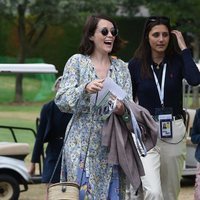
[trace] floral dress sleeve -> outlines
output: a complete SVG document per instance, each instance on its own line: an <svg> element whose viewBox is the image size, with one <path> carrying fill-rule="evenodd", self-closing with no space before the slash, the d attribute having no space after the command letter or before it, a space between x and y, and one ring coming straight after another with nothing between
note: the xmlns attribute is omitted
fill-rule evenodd
<svg viewBox="0 0 200 200"><path fill-rule="evenodd" d="M55 102L61 111L66 112L73 112L76 110L77 113L77 102L84 105L78 107L84 109L85 105L86 107L86 102L89 101L89 96L90 95L85 92L85 87L88 82L88 78L84 80L81 76L84 76L83 72L86 67L87 63L87 58L84 56L80 54L76 54L69 58L69 59L66 64L64 69L63 76L60 86L60 88L57 93L55 97Z"/></svg>
<svg viewBox="0 0 200 200"><path fill-rule="evenodd" d="M128 63L125 62L120 59L114 59L113 58L112 63L114 67L113 71L116 73L111 73L111 78L116 81L116 82L126 93L127 94L126 99L132 101L133 97L132 96L132 84L129 70L128 69Z"/></svg>

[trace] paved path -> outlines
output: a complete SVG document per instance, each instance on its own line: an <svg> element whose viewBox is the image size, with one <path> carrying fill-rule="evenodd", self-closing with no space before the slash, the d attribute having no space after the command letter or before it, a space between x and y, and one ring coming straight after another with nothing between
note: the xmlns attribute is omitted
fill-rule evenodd
<svg viewBox="0 0 200 200"><path fill-rule="evenodd" d="M181 190L178 200L194 200L194 186L185 186L181 188Z"/></svg>
<svg viewBox="0 0 200 200"><path fill-rule="evenodd" d="M190 178L192 177L188 178L184 178L182 181L182 185L180 194L178 200L194 200L194 187L195 177Z"/></svg>

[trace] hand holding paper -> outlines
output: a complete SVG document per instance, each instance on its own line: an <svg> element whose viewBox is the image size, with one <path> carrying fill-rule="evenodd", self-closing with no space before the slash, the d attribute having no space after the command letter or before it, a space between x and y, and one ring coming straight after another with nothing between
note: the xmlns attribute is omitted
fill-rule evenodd
<svg viewBox="0 0 200 200"><path fill-rule="evenodd" d="M94 106L97 113L102 119L105 119L112 113L116 106L117 100L122 100L125 98L126 94L126 92L117 84L109 77L107 77L103 83L103 87L98 93L94 94L91 95L91 105Z"/></svg>

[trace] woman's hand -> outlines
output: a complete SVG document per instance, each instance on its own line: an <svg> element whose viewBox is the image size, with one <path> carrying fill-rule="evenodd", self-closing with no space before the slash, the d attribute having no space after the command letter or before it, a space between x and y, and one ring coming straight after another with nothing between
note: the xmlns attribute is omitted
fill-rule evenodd
<svg viewBox="0 0 200 200"><path fill-rule="evenodd" d="M187 48L187 47L185 43L185 41L181 32L177 30L172 30L171 33L175 35L177 39L178 44L181 50L181 51Z"/></svg>
<svg viewBox="0 0 200 200"><path fill-rule="evenodd" d="M123 115L125 111L125 107L122 101L118 100L117 101L116 106L114 112L115 113L118 115Z"/></svg>
<svg viewBox="0 0 200 200"><path fill-rule="evenodd" d="M35 163L31 163L30 166L30 167L28 171L28 173L31 175L29 176L33 176L35 173Z"/></svg>
<svg viewBox="0 0 200 200"><path fill-rule="evenodd" d="M96 79L90 82L85 86L85 89L88 93L93 94L91 93L96 93L102 89L103 87L103 85L104 79Z"/></svg>

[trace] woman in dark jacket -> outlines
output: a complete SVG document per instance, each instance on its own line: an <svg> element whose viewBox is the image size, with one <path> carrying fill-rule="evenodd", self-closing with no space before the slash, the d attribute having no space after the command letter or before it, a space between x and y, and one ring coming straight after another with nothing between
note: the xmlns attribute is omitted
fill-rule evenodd
<svg viewBox="0 0 200 200"><path fill-rule="evenodd" d="M155 200L177 200L180 190L180 181L186 153L186 144L185 140L186 132L186 128L184 124L183 99L183 79L186 79L189 84L194 86L200 84L200 73L192 57L190 50L186 45L182 33L178 30L172 30L169 18L164 16L150 16L145 23L143 33L140 44L135 52L134 57L130 60L128 65L131 75L134 100L137 100L139 104L148 110L158 124L159 128L159 133L156 147L149 151L146 157L141 157L145 171L145 175L142 179L144 200L152 199Z"/></svg>
<svg viewBox="0 0 200 200"><path fill-rule="evenodd" d="M196 160L198 161L197 168L198 168L197 170L195 184L195 191L194 198L195 200L199 200L200 198L200 163L199 165L200 159L200 108L198 109L197 109L194 120L192 130L191 137L191 141L195 144L197 144L195 155Z"/></svg>

